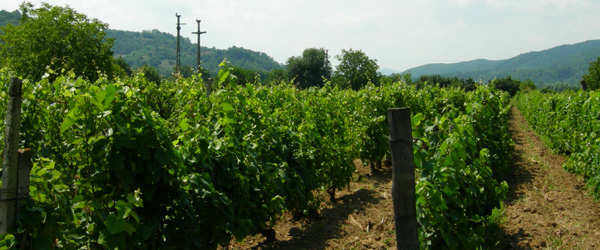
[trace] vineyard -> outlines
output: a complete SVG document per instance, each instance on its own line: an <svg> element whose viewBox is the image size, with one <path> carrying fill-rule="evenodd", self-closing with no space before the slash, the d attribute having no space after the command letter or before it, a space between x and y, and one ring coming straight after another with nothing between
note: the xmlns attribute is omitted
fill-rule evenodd
<svg viewBox="0 0 600 250"><path fill-rule="evenodd" d="M469 93L457 88L417 87L400 82L379 86L369 85L358 91L336 88L326 83L324 87L298 91L289 81L260 86L238 82L225 63L217 78L211 95L207 97L205 84L199 76L156 84L145 80L142 75L116 80L101 78L95 82L85 81L68 72L54 81L24 82L21 127L21 148L31 148L35 153L27 209L19 215L17 231L4 237L0 244L8 247L50 249L100 249L212 249L228 244L232 238L240 240L270 228L285 211L303 217L318 212L322 199L336 200L336 192L350 183L355 170L354 159L361 159L376 170L389 155L387 109L393 107L410 107L412 115L419 235L422 248L474 248L487 245L486 235L495 212L509 190L502 177L509 168L512 149L508 128L509 95L484 85ZM2 99L7 99L8 72L1 71ZM5 102L0 105L0 116L5 117Z"/></svg>
<svg viewBox="0 0 600 250"><path fill-rule="evenodd" d="M533 128L546 139L545 142L555 151L569 156L564 166L569 171L583 176L591 193L596 199L600 198L600 108L600 92L571 91L559 93L544 93L536 91L530 93L518 95L516 99L517 105Z"/></svg>

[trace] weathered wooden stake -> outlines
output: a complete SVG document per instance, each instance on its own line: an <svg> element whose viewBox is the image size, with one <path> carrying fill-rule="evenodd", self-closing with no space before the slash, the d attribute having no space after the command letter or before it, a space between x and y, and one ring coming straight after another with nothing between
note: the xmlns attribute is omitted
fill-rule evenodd
<svg viewBox="0 0 600 250"><path fill-rule="evenodd" d="M419 249L419 245L417 227L415 185L415 170L412 141L411 116L409 108L394 108L388 110L389 134L389 141L391 149L391 158L393 166L393 173L392 192L397 245L397 249Z"/></svg>
<svg viewBox="0 0 600 250"><path fill-rule="evenodd" d="M24 149L20 149L19 152L18 168L17 189L17 207L16 211L18 215L22 208L25 204L23 201L29 198L29 193L30 173L33 165L32 163L33 151L29 148Z"/></svg>
<svg viewBox="0 0 600 250"><path fill-rule="evenodd" d="M3 159L2 185L0 188L0 234L6 233L12 231L16 216L17 189L18 175L18 152L19 144L20 122L21 106L22 100L21 96L22 84L21 80L15 77L11 77L9 85L9 100L7 108L6 122L5 143Z"/></svg>

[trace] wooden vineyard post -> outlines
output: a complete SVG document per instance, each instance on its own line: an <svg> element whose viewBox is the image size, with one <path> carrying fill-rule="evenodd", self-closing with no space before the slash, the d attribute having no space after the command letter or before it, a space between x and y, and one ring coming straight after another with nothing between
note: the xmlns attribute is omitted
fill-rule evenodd
<svg viewBox="0 0 600 250"><path fill-rule="evenodd" d="M25 204L24 204L23 200L29 198L29 193L30 173L33 165L32 163L33 151L29 148L24 149L20 149L18 159L18 167L17 190L17 207L16 209L17 215L22 208Z"/></svg>
<svg viewBox="0 0 600 250"><path fill-rule="evenodd" d="M415 170L412 141L411 116L409 108L392 108L388 110L389 136L389 142L391 150L391 158L393 166L392 180L392 192L397 245L397 249L418 249L419 245L417 227L415 185Z"/></svg>
<svg viewBox="0 0 600 250"><path fill-rule="evenodd" d="M9 87L9 100L7 108L6 122L5 143L3 159L2 180L2 185L0 188L0 234L7 233L13 229L16 216L17 193L18 175L18 152L19 144L20 122L21 107L22 99L21 97L22 83L18 78L11 77Z"/></svg>

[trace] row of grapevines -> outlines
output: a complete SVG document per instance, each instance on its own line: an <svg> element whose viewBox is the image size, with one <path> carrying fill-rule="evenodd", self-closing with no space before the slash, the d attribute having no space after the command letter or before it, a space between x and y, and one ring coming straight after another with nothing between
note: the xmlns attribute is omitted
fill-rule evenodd
<svg viewBox="0 0 600 250"><path fill-rule="evenodd" d="M418 220L421 226L420 235L421 248L462 248L471 249L490 244L485 238L489 236L490 220L493 212L504 198L508 189L506 182L499 181L502 173L508 169L512 152L510 135L508 129L508 96L486 87L480 87L464 97L452 94L448 97L464 99L464 104L459 107L442 107L443 112L430 114L434 117L429 119L419 115L413 118L413 136L420 139L416 142L415 163L420 172L420 176L417 180L417 208Z"/></svg>
<svg viewBox="0 0 600 250"><path fill-rule="evenodd" d="M387 153L387 107L410 107L413 115L413 135L415 139L415 162L417 169L417 213L420 226L419 233L421 248L475 248L487 244L486 239L489 235L488 227L493 210L499 206L508 189L506 182L500 181L509 167L512 150L510 135L508 128L509 96L486 86L479 86L476 91L466 93L461 89L427 87L419 90L403 84L396 84L379 87L369 86L356 93L359 97L355 109L359 111L365 131L381 130L377 132L366 133L369 137L363 144L363 153L371 149L374 154L360 155L364 159L379 159Z"/></svg>
<svg viewBox="0 0 600 250"><path fill-rule="evenodd" d="M600 92L568 91L560 93L544 93L537 91L522 93L516 97L517 105L531 126L539 133L545 137L553 150L569 156L564 166L567 170L584 176L591 191L596 198L600 198Z"/></svg>
<svg viewBox="0 0 600 250"><path fill-rule="evenodd" d="M381 161L388 153L387 130L387 107L411 106L413 114L413 133L417 139L415 145L415 159L418 168L417 199L421 241L424 247L463 247L483 244L486 219L499 204L506 191L506 184L496 180L507 164L511 148L506 126L508 97L485 86L467 94L460 89L416 88L399 83L382 86L369 85L361 91L341 90L327 85L321 89L297 90L289 83L274 83L268 86L238 85L226 67L217 78L213 93L207 98L200 77L156 84L145 81L142 75L117 81L104 79L91 83L68 75L51 82L25 83L22 134L23 147L32 147L36 153L31 180L31 198L20 220L19 243L36 248L142 248L159 249L213 248L228 243L232 237L240 239L272 226L283 211L306 214L319 208L320 196L317 191L327 191L333 199L336 191L351 181L354 170L353 159L360 158L373 162Z"/></svg>

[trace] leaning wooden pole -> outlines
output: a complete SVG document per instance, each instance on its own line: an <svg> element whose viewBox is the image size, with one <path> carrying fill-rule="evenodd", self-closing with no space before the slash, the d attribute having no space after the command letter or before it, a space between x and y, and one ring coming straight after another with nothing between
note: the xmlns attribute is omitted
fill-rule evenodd
<svg viewBox="0 0 600 250"><path fill-rule="evenodd" d="M397 249L418 249L419 245L417 227L415 185L415 170L412 141L411 116L409 108L394 108L388 110L389 136L389 141L391 149L391 158L393 166L393 173L392 192L397 245Z"/></svg>
<svg viewBox="0 0 600 250"><path fill-rule="evenodd" d="M6 120L5 144L3 157L2 182L0 189L0 234L6 233L12 231L16 216L17 193L18 175L18 167L20 122L21 106L22 100L21 96L22 84L21 80L15 77L11 77L9 85L9 100L7 109Z"/></svg>

